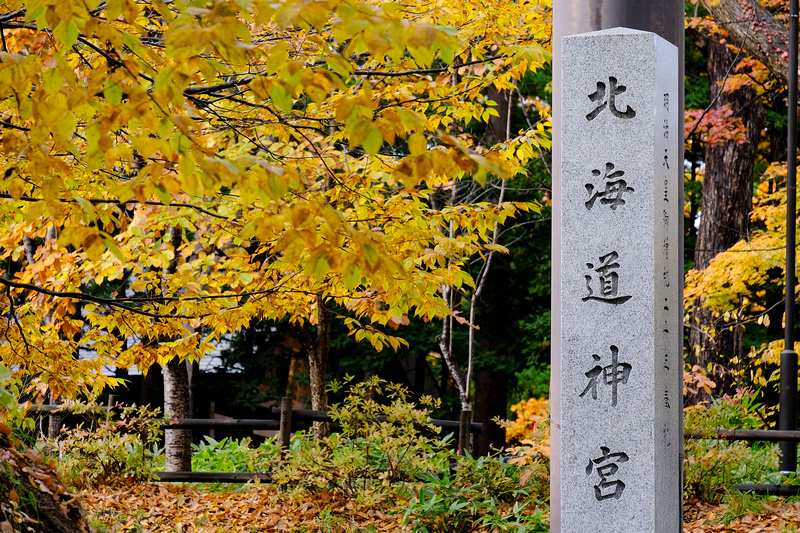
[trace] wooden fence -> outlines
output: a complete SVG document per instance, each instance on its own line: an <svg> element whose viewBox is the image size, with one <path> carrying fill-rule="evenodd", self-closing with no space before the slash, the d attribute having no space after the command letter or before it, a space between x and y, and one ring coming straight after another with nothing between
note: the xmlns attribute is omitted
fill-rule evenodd
<svg viewBox="0 0 800 533"><path fill-rule="evenodd" d="M186 429L268 429L277 430L282 453L289 448L291 432L302 422L334 422L328 412L300 409L293 409L291 399L283 397L280 407L272 408L269 413L275 418L259 419L158 419L165 430ZM708 439L782 442L783 441L800 442L800 431L775 430L715 429L711 434L685 433L684 437L688 439ZM265 473L185 472L155 472L160 481L171 482L242 483L257 479L262 482L271 482L271 474ZM458 436L458 448L460 455L469 450L470 435L481 433L483 424L470 421L473 414L469 411L462 411L459 421L433 419L432 425L456 432ZM738 490L787 495L800 493L800 486L770 485L737 485ZM72 414L72 410L59 405L44 405L31 408L30 413L53 416ZM97 407L89 409L89 413L106 412L110 409L115 412L122 412L121 408L114 406L113 397L108 407Z"/></svg>
<svg viewBox="0 0 800 533"><path fill-rule="evenodd" d="M328 412L293 408L291 398L283 398L279 407L270 409L270 413L275 418L259 419L152 419L161 424L164 430L192 429L267 429L278 430L278 440L280 444L282 458L290 445L291 433L300 423L317 422L328 422L337 425ZM160 481L193 482L222 482L241 483L256 479L265 482L271 482L270 473L177 472L155 472ZM459 421L436 419L431 420L432 425L457 433L458 451L462 455L469 450L470 435L482 433L483 423L472 422L472 411L462 411ZM55 416L73 414L73 410L60 405L43 405L33 407L28 411L32 414ZM108 406L96 407L77 413L122 412L112 395Z"/></svg>

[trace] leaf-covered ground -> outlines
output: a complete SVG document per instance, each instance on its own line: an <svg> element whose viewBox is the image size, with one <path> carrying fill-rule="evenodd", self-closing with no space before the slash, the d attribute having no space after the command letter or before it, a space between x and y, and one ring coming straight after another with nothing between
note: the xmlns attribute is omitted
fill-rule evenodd
<svg viewBox="0 0 800 533"><path fill-rule="evenodd" d="M709 533L713 532L730 533L782 533L797 532L800 528L800 503L794 499L790 500L775 498L774 501L768 501L754 502L749 505L750 509L743 512L727 504L714 505L701 502L692 502L685 504L684 509L685 522L684 527L684 533Z"/></svg>
<svg viewBox="0 0 800 533"><path fill-rule="evenodd" d="M108 532L136 531L205 533L279 531L360 531L393 532L411 531L411 527L402 525L402 514L390 509L384 511L360 508L352 501L337 498L329 493L318 494L313 501L301 501L278 491L274 486L254 485L235 492L208 491L187 486L151 483L135 485L119 489L101 488L83 494L84 503L95 525L105 525ZM684 533L782 533L800 531L800 502L778 498L773 501L751 502L747 511L735 509L729 504L714 505L702 502L687 502L684 507Z"/></svg>
<svg viewBox="0 0 800 533"><path fill-rule="evenodd" d="M134 485L118 489L102 487L84 494L83 499L94 525L105 524L108 532L131 531L212 533L223 532L299 531L357 531L361 530L382 532L411 530L402 526L402 514L392 514L373 509L359 509L354 502L336 498L330 493L317 494L313 501L300 501L278 491L274 486L254 485L237 492L221 492L201 490L188 486L151 483Z"/></svg>

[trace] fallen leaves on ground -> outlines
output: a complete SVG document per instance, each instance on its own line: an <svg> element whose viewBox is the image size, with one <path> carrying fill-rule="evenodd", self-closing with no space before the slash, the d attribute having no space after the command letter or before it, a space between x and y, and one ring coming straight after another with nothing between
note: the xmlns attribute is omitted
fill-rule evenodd
<svg viewBox="0 0 800 533"><path fill-rule="evenodd" d="M255 484L246 486L239 492L219 492L199 489L186 485L173 485L151 483L119 488L100 487L83 495L84 504L93 519L107 526L109 532L141 531L160 532L203 533L317 530L330 531L349 531L370 528L378 532L411 531L402 525L402 514L393 514L379 510L360 508L352 501L337 497L330 493L315 494L313 501L301 501L281 492L273 486Z"/></svg>
<svg viewBox="0 0 800 533"><path fill-rule="evenodd" d="M783 533L789 531L796 531L800 526L800 502L788 502L784 499L779 498L774 501L757 503L760 509L747 511L744 515L725 524L725 516L731 514L727 504L714 505L702 502L690 502L684 505L684 515L685 519L683 533Z"/></svg>
<svg viewBox="0 0 800 533"><path fill-rule="evenodd" d="M402 515L391 509L382 510L362 508L354 502L326 492L314 495L312 500L303 501L278 490L275 486L255 484L243 487L239 492L218 492L190 486L150 483L118 488L100 487L83 495L83 503L93 519L106 525L108 533L129 531L199 533L281 531L355 531L369 529L378 532L395 532L410 531L410 527L402 525ZM758 510L750 510L726 524L726 516L733 515L727 504L711 504L703 502L687 502L684 507L684 533L779 533L800 529L800 503L779 498L774 501L760 503Z"/></svg>

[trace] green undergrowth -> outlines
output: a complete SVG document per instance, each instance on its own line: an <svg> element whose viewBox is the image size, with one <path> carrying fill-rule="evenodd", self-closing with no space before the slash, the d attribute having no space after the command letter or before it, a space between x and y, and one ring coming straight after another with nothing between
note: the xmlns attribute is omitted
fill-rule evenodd
<svg viewBox="0 0 800 533"><path fill-rule="evenodd" d="M777 443L734 441L715 438L714 430L718 428L755 429L766 429L766 408L758 400L757 392L743 387L735 395L714 399L708 406L694 406L686 408L684 416L684 429L689 434L708 437L686 439L684 447L684 491L687 498L694 498L709 502L728 501L739 496L733 485L751 483L781 483L778 471L779 452Z"/></svg>
<svg viewBox="0 0 800 533"><path fill-rule="evenodd" d="M257 445L250 438L214 440L208 437L193 447L192 470L226 472L270 472L284 497L298 501L348 501L360 509L388 510L410 530L421 533L454 532L475 530L529 532L546 531L549 517L549 461L540 447L513 448L514 457L461 457L453 451L453 435L443 435L431 422L431 412L438 404L428 397L414 403L404 388L376 379L352 385L333 383L333 393L344 398L330 410L341 430L317 442L305 432L296 433L283 459L274 438ZM716 428L762 429L767 413L753 390L742 389L735 395L716 399L707 405L685 409L685 430L699 437L685 440L684 480L685 500L720 504L719 523L729 523L770 503L772 497L741 494L733 486L739 483L800 483L800 479L779 478L778 472L777 444L722 440L713 435ZM40 443L39 448L54 455L61 477L69 487L86 490L97 486L133 483L152 479L152 473L164 467L160 428L147 421L157 413L131 409L119 421L103 416L88 426L65 431L56 442ZM225 493L249 490L246 484L196 484L195 488Z"/></svg>
<svg viewBox="0 0 800 533"><path fill-rule="evenodd" d="M52 454L57 460L56 467L63 482L69 487L80 490L88 489L100 485L114 485L153 480L153 472L164 467L163 449L159 445L163 438L163 429L155 419L160 417L160 412L142 407L130 407L117 418L110 414L101 414L96 419L75 428L61 430L58 439L39 442L38 447L44 454Z"/></svg>
<svg viewBox="0 0 800 533"><path fill-rule="evenodd" d="M548 530L548 459L534 452L521 461L498 456L474 458L454 453L452 435L444 435L432 424L431 413L439 403L428 397L414 403L405 388L374 378L360 384L334 383L331 392L345 399L331 407L331 416L342 429L318 441L305 432L296 433L283 459L277 442L272 438L257 446L248 438L215 440L208 437L193 447L192 467L194 471L229 472L269 472L284 496L301 502L334 498L350 502L359 509L388 511L412 531L423 533L471 531L477 528L488 531L528 533ZM85 427L64 431L58 440L41 444L40 448L57 456L60 475L71 486L85 491L103 485L113 486L151 480L155 471L163 468L162 430L147 420L157 414L141 410L127 411L119 421L104 416ZM247 490L247 484L196 484L195 488L220 492Z"/></svg>

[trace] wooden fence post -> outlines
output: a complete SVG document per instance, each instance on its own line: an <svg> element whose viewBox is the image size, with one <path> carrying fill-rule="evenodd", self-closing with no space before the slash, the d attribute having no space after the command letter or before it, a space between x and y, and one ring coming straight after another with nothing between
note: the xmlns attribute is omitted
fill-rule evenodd
<svg viewBox="0 0 800 533"><path fill-rule="evenodd" d="M214 420L215 416L215 403L214 401L210 401L209 410L209 418ZM216 436L214 428L208 430L209 437L214 440Z"/></svg>
<svg viewBox="0 0 800 533"><path fill-rule="evenodd" d="M465 453L470 451L470 439L471 433L470 433L472 418L472 411L462 410L460 414L459 436L458 445L458 454L463 456Z"/></svg>
<svg viewBox="0 0 800 533"><path fill-rule="evenodd" d="M116 404L119 402L119 395L113 394L109 394L108 401L107 405L109 414L114 413Z"/></svg>
<svg viewBox="0 0 800 533"><path fill-rule="evenodd" d="M280 426L279 434L280 438L281 456L282 460L287 455L290 444L292 411L292 399L288 397L284 397L281 399Z"/></svg>
<svg viewBox="0 0 800 533"><path fill-rule="evenodd" d="M54 413L47 418L48 422L47 431L47 437L52 440L57 439L59 434L60 428L60 424L62 419L62 415ZM61 402L53 399L53 394L51 391L49 394L49 404L54 406L60 404Z"/></svg>

